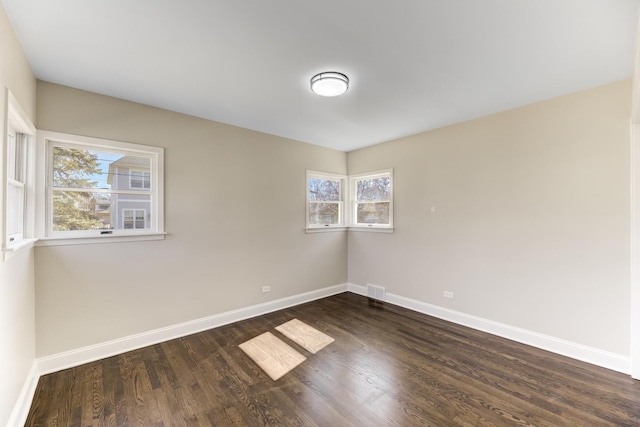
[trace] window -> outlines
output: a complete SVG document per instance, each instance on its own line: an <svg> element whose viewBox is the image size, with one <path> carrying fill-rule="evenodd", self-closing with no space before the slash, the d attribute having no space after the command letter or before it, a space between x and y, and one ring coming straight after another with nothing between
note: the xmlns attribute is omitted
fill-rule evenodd
<svg viewBox="0 0 640 427"><path fill-rule="evenodd" d="M350 177L351 202L351 226L356 227L379 228L393 228L393 197L392 174L391 170L358 175Z"/></svg>
<svg viewBox="0 0 640 427"><path fill-rule="evenodd" d="M48 132L39 132L43 148L46 152L46 180L43 184L43 197L46 201L46 210L41 214L42 218L44 239L84 239L88 238L107 239L120 236L163 235L163 175L163 149L148 146Z"/></svg>
<svg viewBox="0 0 640 427"><path fill-rule="evenodd" d="M347 228L354 230L386 232L393 232L393 200L392 169L351 176L337 175L323 172L307 171L306 188L306 231L311 232L326 230L343 230ZM350 200L345 205L345 200ZM349 185L345 185L348 179Z"/></svg>
<svg viewBox="0 0 640 427"><path fill-rule="evenodd" d="M343 202L343 188L344 176L318 172L307 171L307 229L320 228L327 228L344 227Z"/></svg>
<svg viewBox="0 0 640 427"><path fill-rule="evenodd" d="M35 129L11 93L7 91L7 103L6 107L7 115L7 126L5 138L5 181L4 194L5 200L3 249L8 252L27 247L35 241L33 220L35 208L34 190L35 162L34 143Z"/></svg>
<svg viewBox="0 0 640 427"><path fill-rule="evenodd" d="M122 214L123 220L123 229L146 229L146 210L140 209L124 209Z"/></svg>
<svg viewBox="0 0 640 427"><path fill-rule="evenodd" d="M150 189L150 171L134 170L130 170L129 183L131 189Z"/></svg>

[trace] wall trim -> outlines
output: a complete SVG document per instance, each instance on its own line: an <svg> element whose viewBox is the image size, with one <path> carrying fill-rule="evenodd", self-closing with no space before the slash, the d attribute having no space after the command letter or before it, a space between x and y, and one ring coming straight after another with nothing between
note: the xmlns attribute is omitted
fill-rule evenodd
<svg viewBox="0 0 640 427"><path fill-rule="evenodd" d="M33 400L40 375L38 369L37 361L34 360L28 374L17 400L7 422L7 426L20 426L25 424Z"/></svg>
<svg viewBox="0 0 640 427"><path fill-rule="evenodd" d="M347 291L347 284L340 284L255 305L213 315L198 319L121 338L52 355L43 357L37 359L38 374L42 375L62 370L129 351L225 325L315 300L341 293Z"/></svg>
<svg viewBox="0 0 640 427"><path fill-rule="evenodd" d="M631 357L609 352L577 343L550 336L483 318L390 293L386 293L385 301L411 310L494 335L561 355L626 374L631 374ZM367 287L353 284L348 284L348 291L367 297Z"/></svg>

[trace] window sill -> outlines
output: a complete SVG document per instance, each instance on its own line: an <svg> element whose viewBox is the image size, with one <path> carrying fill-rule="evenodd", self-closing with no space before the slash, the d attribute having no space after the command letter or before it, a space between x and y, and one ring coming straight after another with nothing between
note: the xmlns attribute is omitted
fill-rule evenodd
<svg viewBox="0 0 640 427"><path fill-rule="evenodd" d="M308 234L314 233L333 232L338 232L351 231L362 232L385 233L391 234L395 232L395 228L383 227L364 227L360 226L356 227L352 226L350 227L339 227L315 228L317 227L309 228L305 228L305 232Z"/></svg>
<svg viewBox="0 0 640 427"><path fill-rule="evenodd" d="M4 255L3 254L4 261L9 259L19 252L28 250L32 248L38 240L37 238L27 238L29 239L24 239L14 244L5 247L3 251Z"/></svg>
<svg viewBox="0 0 640 427"><path fill-rule="evenodd" d="M68 245L93 244L143 241L160 240L164 240L167 233L162 232L158 233L150 233L130 235L105 235L98 237L93 236L68 238L52 237L43 238L39 239L36 246L40 247Z"/></svg>
<svg viewBox="0 0 640 427"><path fill-rule="evenodd" d="M364 227L362 226L354 227L353 226L348 228L349 231L361 232L365 232L384 233L393 234L395 230L395 228L391 227Z"/></svg>
<svg viewBox="0 0 640 427"><path fill-rule="evenodd" d="M308 227L304 229L307 234L313 233L334 232L345 231L348 229L345 227L339 227L336 226L332 227Z"/></svg>

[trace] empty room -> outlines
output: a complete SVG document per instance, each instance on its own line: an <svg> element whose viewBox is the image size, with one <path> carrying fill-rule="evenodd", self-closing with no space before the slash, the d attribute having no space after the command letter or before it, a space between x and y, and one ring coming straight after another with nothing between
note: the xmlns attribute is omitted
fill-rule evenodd
<svg viewBox="0 0 640 427"><path fill-rule="evenodd" d="M113 0L0 0L0 367L0 426L639 426L640 422L640 62L638 55L639 0L519 0L329 1Z"/></svg>

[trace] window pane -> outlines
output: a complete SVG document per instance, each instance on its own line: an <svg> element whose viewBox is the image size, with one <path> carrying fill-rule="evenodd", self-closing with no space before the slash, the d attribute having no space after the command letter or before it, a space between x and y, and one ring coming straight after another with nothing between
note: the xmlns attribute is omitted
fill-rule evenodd
<svg viewBox="0 0 640 427"><path fill-rule="evenodd" d="M357 223L366 224L390 224L389 212L390 202L379 202L377 203L356 203L357 219Z"/></svg>
<svg viewBox="0 0 640 427"><path fill-rule="evenodd" d="M328 201L340 201L340 180L335 180L320 178L309 178L309 200Z"/></svg>
<svg viewBox="0 0 640 427"><path fill-rule="evenodd" d="M8 158L7 165L7 177L16 181L25 182L26 166L27 155L26 154L26 145L28 136L20 133L13 134L9 133L8 137L7 154Z"/></svg>
<svg viewBox="0 0 640 427"><path fill-rule="evenodd" d="M141 210L139 215L136 215L135 226L136 229L144 229L145 227L145 221L144 212L142 211Z"/></svg>
<svg viewBox="0 0 640 427"><path fill-rule="evenodd" d="M111 228L109 215L99 215L95 208L97 204L95 199L91 193L85 192L54 191L53 196L53 229L56 231L81 230L90 230L107 229Z"/></svg>
<svg viewBox="0 0 640 427"><path fill-rule="evenodd" d="M15 136L15 158L14 179L20 182L25 182L26 174L26 164L27 158L26 147L28 136L24 134L18 133Z"/></svg>
<svg viewBox="0 0 640 427"><path fill-rule="evenodd" d="M112 152L53 146L53 186L60 188L85 188L116 189L125 190L132 189L130 177L130 170L135 168L137 186L133 188L138 189L150 189L150 157L124 155Z"/></svg>
<svg viewBox="0 0 640 427"><path fill-rule="evenodd" d="M339 203L309 203L309 224L338 224L340 221L340 207Z"/></svg>
<svg viewBox="0 0 640 427"><path fill-rule="evenodd" d="M7 199L8 203L7 210L6 231L8 236L10 236L23 233L24 219L24 205L25 203L24 184L13 181L10 181L7 186L8 192Z"/></svg>
<svg viewBox="0 0 640 427"><path fill-rule="evenodd" d="M85 230L136 229L150 228L151 219L149 214L150 210L151 198L149 194L117 194L70 191L64 191L54 190L53 195L53 231Z"/></svg>
<svg viewBox="0 0 640 427"><path fill-rule="evenodd" d="M391 191L390 176L376 178L357 180L356 183L356 200L361 201L391 200Z"/></svg>

